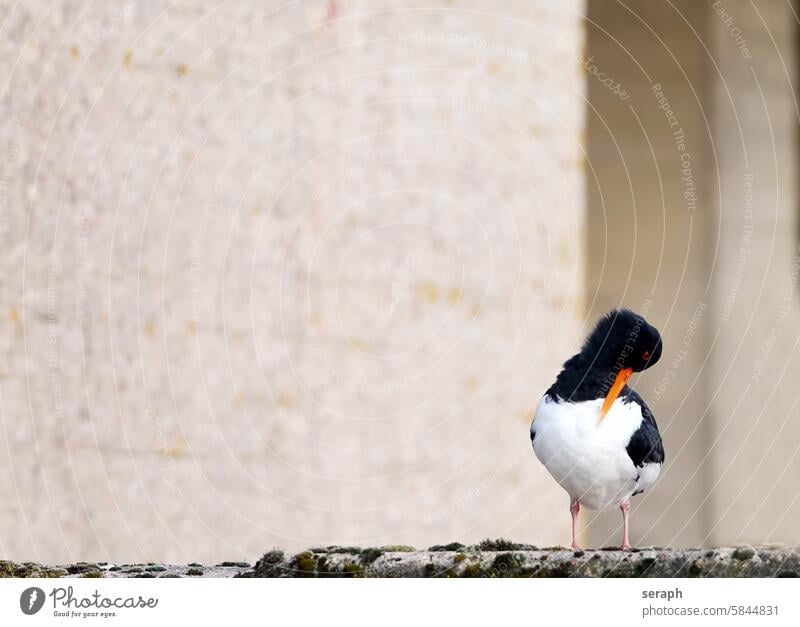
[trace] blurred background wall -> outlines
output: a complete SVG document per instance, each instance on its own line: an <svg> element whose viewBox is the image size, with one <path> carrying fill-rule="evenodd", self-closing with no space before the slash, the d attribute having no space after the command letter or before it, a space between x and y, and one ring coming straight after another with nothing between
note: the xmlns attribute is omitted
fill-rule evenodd
<svg viewBox="0 0 800 627"><path fill-rule="evenodd" d="M707 525L702 502L708 491L707 467L701 463L709 445L708 386L705 364L709 346L706 328L709 300L707 288L715 234L711 225L709 159L713 152L711 135L704 118L712 108L704 46L709 46L709 8L706 2L639 2L623 4L597 1L588 3L587 53L594 65L621 85L622 96L589 73L588 149L592 175L588 181L588 314L593 318L622 303L644 315L664 333L664 356L657 366L639 377L636 386L658 419L667 452L666 482L642 497L635 510L636 530L654 543L696 545L704 541ZM589 516L591 540L603 544L616 542L622 519L618 511ZM696 325L693 336L683 345L691 323Z"/></svg>
<svg viewBox="0 0 800 627"><path fill-rule="evenodd" d="M656 413L667 443L667 465L657 488L634 505L632 533L636 544L797 543L797 395L792 385L797 335L796 18L790 3L702 2L424 2L309 1L291 3L33 2L0 2L0 302L4 322L0 346L0 554L13 559L207 561L254 557L274 544L290 550L324 544L429 544L504 536L545 546L568 540L567 498L535 460L527 435L533 407L600 312L622 305L639 310L664 331L663 362L633 382ZM584 512L584 536L591 545L618 542L619 514Z"/></svg>
<svg viewBox="0 0 800 627"><path fill-rule="evenodd" d="M587 292L590 318L620 303L644 310L665 336L665 352L660 364L640 377L636 385L658 418L667 450L666 480L642 499L634 514L644 542L666 545L713 545L737 543L798 543L800 535L792 521L800 514L799 493L789 479L800 471L797 391L791 382L798 371L798 255L797 140L797 8L794 2L753 3L728 0L709 2L588 2L587 54L598 68L623 86L623 99L589 72L588 149L592 175L587 180L588 259ZM616 511L591 517L587 534L595 545L615 541L621 527Z"/></svg>
<svg viewBox="0 0 800 627"><path fill-rule="evenodd" d="M3 556L21 559L163 559L187 561L257 556L272 545L293 549L323 544L428 544L506 534L546 544L564 540L563 496L532 457L528 435L531 408L584 329L583 180L584 83L581 68L559 38L582 42L581 2L544 2L514 1L499 11L492 3L300 2L288 3L60 2L2 3L3 277L2 413L0 547Z"/></svg>

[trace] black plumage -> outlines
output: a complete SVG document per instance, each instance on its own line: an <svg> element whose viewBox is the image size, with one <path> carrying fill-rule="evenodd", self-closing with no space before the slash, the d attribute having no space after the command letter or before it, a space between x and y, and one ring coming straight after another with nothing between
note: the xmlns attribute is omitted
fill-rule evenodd
<svg viewBox="0 0 800 627"><path fill-rule="evenodd" d="M665 454L661 437L654 417L649 408L639 394L630 388L626 387L620 396L624 402L634 402L641 407L643 418L641 426L632 434L631 439L626 448L628 454L636 467L640 468L646 463L663 463L665 459Z"/></svg>
<svg viewBox="0 0 800 627"><path fill-rule="evenodd" d="M605 397L619 370L628 367L641 372L658 362L662 352L662 342L659 332L639 315L627 309L613 310L602 317L587 338L580 351L565 362L561 371L547 393L553 400L560 399L572 402L587 401ZM642 353L646 350L650 356L643 360Z"/></svg>

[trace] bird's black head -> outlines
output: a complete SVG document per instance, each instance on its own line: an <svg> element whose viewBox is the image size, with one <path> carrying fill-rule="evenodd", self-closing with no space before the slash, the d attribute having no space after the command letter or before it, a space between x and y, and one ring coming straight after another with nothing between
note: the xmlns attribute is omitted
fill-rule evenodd
<svg viewBox="0 0 800 627"><path fill-rule="evenodd" d="M580 352L566 361L562 370L547 393L551 397L576 402L586 401L601 398L605 399L601 411L601 419L620 394L624 393L626 384L633 372L643 371L658 362L662 353L662 343L660 333L640 315L626 309L612 310L601 318L585 341Z"/></svg>
<svg viewBox="0 0 800 627"><path fill-rule="evenodd" d="M620 309L611 311L601 318L586 340L581 351L583 357L593 363L594 367L610 372L615 372L628 368L635 372L643 371L658 362L662 353L662 344L661 337L657 329L645 321L644 317L626 309Z"/></svg>

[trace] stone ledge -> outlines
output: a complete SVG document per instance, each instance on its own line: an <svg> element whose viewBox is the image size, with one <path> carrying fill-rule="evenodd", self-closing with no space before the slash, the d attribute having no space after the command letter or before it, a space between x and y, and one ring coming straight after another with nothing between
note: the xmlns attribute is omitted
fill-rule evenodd
<svg viewBox="0 0 800 627"><path fill-rule="evenodd" d="M503 540L487 541L474 546L466 546L456 543L419 550L405 546L390 546L374 548L336 547L316 548L290 556L277 549L268 552L252 566L244 562L224 562L214 566L190 565L144 564L114 565L106 563L80 563L62 566L44 566L39 564L0 561L0 577L227 577L231 578L284 577L793 577L800 576L800 551L791 549L748 547L705 549L669 549L653 547L624 551L609 549L575 551L558 547L544 549Z"/></svg>

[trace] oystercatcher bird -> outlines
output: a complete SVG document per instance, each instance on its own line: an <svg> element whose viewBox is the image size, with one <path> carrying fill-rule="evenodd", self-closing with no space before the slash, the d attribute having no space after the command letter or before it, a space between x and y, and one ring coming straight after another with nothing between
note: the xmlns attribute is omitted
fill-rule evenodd
<svg viewBox="0 0 800 627"><path fill-rule="evenodd" d="M658 478L665 457L662 441L653 415L643 400L627 383L633 372L643 371L656 363L663 352L660 333L641 316L625 309L612 311L601 318L578 353L565 362L561 371L538 405L530 431L530 436L535 454L555 479L569 493L572 522L572 547L577 549L576 520L581 504L593 510L620 507L623 517L623 549L629 549L628 520L630 497L648 490Z"/></svg>

